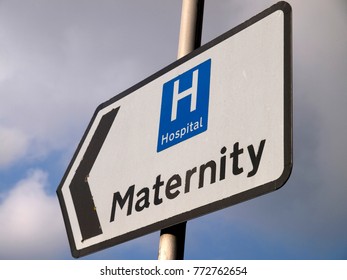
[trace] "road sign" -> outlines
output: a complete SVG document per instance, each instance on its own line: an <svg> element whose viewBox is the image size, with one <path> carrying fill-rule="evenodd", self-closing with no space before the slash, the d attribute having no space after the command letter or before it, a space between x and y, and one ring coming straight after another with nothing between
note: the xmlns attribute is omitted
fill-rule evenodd
<svg viewBox="0 0 347 280"><path fill-rule="evenodd" d="M94 114L57 191L67 230L73 257L79 257L172 225L252 198L280 188L289 177L292 166L292 76L291 7L286 2L280 2L172 64L150 77L99 106Z"/></svg>

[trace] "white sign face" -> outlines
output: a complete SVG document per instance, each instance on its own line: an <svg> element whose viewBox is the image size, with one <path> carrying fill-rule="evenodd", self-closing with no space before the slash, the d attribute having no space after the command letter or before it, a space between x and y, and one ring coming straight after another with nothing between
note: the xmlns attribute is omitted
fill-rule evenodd
<svg viewBox="0 0 347 280"><path fill-rule="evenodd" d="M280 2L272 7L171 65L142 82L101 105L97 109L57 191L62 208L73 256L78 257L234 204L269 192L281 187L289 177L292 165L292 107L291 24L291 8L286 2Z"/></svg>

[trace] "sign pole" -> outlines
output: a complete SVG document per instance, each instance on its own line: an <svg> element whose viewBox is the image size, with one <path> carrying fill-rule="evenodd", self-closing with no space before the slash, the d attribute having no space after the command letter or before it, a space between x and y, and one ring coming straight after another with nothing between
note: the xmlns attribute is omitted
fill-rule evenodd
<svg viewBox="0 0 347 280"><path fill-rule="evenodd" d="M181 22L177 57L178 59L188 54L201 45L201 38L203 18L204 0L182 0ZM160 260L183 260L184 256L185 234L187 221L161 230L160 235L158 258Z"/></svg>

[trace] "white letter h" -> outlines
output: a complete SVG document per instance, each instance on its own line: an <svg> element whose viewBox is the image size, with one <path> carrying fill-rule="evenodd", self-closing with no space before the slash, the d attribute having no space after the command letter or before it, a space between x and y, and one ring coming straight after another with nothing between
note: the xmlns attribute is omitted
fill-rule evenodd
<svg viewBox="0 0 347 280"><path fill-rule="evenodd" d="M176 119L177 115L177 111L178 101L188 96L189 95L191 95L190 112L194 111L196 110L197 96L197 91L198 73L198 69L193 72L192 83L192 87L187 89L179 94L179 80L174 81L173 98L172 102L171 121L177 120Z"/></svg>

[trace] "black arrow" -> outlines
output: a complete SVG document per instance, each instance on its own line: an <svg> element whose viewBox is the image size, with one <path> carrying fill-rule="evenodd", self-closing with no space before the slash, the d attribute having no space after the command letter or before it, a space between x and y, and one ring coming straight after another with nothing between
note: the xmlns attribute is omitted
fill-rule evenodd
<svg viewBox="0 0 347 280"><path fill-rule="evenodd" d="M88 177L91 170L98 155L110 129L117 114L120 107L112 110L102 117L96 130L77 169L69 187L76 213L83 241L92 237L102 234L102 230L92 196L88 182Z"/></svg>

